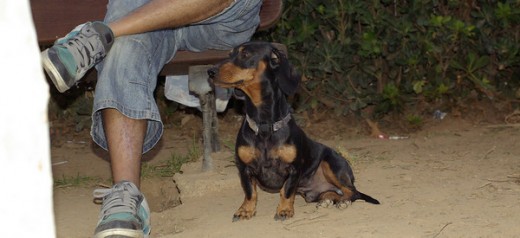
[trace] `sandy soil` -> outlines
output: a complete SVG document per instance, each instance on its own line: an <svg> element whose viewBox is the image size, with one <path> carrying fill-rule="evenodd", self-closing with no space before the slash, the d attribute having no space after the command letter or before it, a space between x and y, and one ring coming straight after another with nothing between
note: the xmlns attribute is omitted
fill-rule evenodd
<svg viewBox="0 0 520 238"><path fill-rule="evenodd" d="M315 204L306 204L302 197L297 197L295 207L296 213L294 218L281 222L273 219L279 195L260 192L256 217L248 221L232 222L232 215L242 202L243 198L231 150L240 119L238 115L228 114L220 119L223 151L213 155L216 170L202 174L199 161L184 165L181 173L169 178L144 179L142 188L152 206L152 237L301 237L520 237L520 127L516 124L485 124L466 121L448 116L443 121L432 121L421 131L407 135L409 139L393 140L371 138L364 126L339 120L325 120L314 123L305 123L305 129L311 137L338 150L349 158L356 174L356 185L359 190L378 199L383 204L373 205L358 200L346 209L328 208L316 208ZM55 212L58 238L90 237L95 227L100 207L92 202L92 193L95 184L107 184L110 176L106 153L91 143L87 130L75 132L63 129L53 131L52 159L54 176L57 180L71 176L78 178L99 178L103 181L55 188ZM183 115L180 122L166 129L163 139L158 148L145 157L149 164L159 165L176 153L183 153L194 143L200 145L200 118L192 115Z"/></svg>

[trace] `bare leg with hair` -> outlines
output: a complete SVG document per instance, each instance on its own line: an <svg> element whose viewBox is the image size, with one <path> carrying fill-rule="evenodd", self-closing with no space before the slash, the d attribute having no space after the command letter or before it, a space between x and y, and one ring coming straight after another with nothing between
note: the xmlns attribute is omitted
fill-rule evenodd
<svg viewBox="0 0 520 238"><path fill-rule="evenodd" d="M230 5L235 0L215 0L211 1L203 0L153 0L125 16L109 24L110 27L115 37L146 32L160 29L177 27L204 20L205 19L220 12ZM105 109L102 113L104 129L107 139L114 183L124 180L132 182L138 187L140 183L140 166L143 147L147 124L146 120L137 120L131 119L123 115L114 109Z"/></svg>
<svg viewBox="0 0 520 238"><path fill-rule="evenodd" d="M138 187L140 186L140 174L141 160L143 148L143 144L147 127L147 121L128 118L115 109L105 109L102 111L103 125L107 139L114 183L118 183L124 180L132 182Z"/></svg>
<svg viewBox="0 0 520 238"><path fill-rule="evenodd" d="M231 4L235 0L216 0L212 1L202 0L154 0L144 5L125 16L109 24L110 27L115 37L146 32L166 28L177 27L200 21L205 19L220 12ZM123 180L129 181L139 187L140 183L140 169L143 146L147 125L146 120L136 120L128 118L115 109L105 109L102 113L103 123L108 145L114 183L117 183Z"/></svg>

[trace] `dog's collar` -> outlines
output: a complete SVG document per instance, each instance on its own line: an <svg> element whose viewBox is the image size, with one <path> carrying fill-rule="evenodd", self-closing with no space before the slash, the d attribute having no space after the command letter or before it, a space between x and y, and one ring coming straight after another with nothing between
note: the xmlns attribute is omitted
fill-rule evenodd
<svg viewBox="0 0 520 238"><path fill-rule="evenodd" d="M258 124L246 114L246 119L247 123L251 129L255 132L255 135L258 135L259 132L275 132L287 125L291 118L291 113L288 113L284 118L276 122L271 124L269 123L262 124Z"/></svg>

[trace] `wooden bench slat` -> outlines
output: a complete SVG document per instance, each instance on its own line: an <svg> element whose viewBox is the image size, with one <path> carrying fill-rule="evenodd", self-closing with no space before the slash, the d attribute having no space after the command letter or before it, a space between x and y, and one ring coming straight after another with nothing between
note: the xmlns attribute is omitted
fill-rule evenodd
<svg viewBox="0 0 520 238"><path fill-rule="evenodd" d="M202 52L178 51L172 61L165 65L159 75L184 75L188 74L188 70L189 66L196 65L204 65L215 64L230 56L228 50L207 50Z"/></svg>
<svg viewBox="0 0 520 238"><path fill-rule="evenodd" d="M80 24L88 21L104 19L106 13L108 0L31 0L30 2L34 22L38 39L40 45L50 45L57 39L66 35L75 27Z"/></svg>
<svg viewBox="0 0 520 238"><path fill-rule="evenodd" d="M263 31L268 29L274 26L280 18L282 14L283 8L283 4L282 0L263 0L262 7L262 8L259 15L261 20L258 30L259 31Z"/></svg>

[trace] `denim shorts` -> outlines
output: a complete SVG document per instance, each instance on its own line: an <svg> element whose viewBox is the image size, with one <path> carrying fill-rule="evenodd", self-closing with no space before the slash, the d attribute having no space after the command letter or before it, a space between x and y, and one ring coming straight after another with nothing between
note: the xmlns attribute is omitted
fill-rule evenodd
<svg viewBox="0 0 520 238"><path fill-rule="evenodd" d="M157 84L157 76L164 65L172 59L178 50L202 51L208 49L228 49L250 40L260 21L259 14L262 0L236 0L230 6L218 14L195 24L179 28L156 31L140 34L118 37L104 60L96 66L98 73L98 79L95 91L91 133L93 140L102 148L107 149L107 142L102 123L101 110L108 108L116 109L129 118L148 120L147 131L143 147L143 153L152 149L159 140L163 132L163 126L157 105L154 96L154 91ZM148 0L111 0L108 5L105 22L111 22L125 15L129 12L148 2Z"/></svg>

